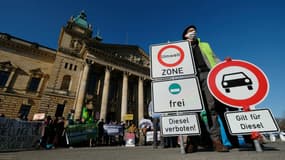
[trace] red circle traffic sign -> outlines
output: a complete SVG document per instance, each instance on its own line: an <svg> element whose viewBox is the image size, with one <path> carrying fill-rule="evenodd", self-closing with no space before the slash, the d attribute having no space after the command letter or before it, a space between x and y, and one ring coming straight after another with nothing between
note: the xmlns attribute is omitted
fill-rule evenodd
<svg viewBox="0 0 285 160"><path fill-rule="evenodd" d="M266 96L269 90L269 85L268 80L266 76L261 69L260 69L256 66L248 62L239 60L227 60L216 65L210 72L208 76L207 83L211 93L219 100L224 103L233 107L241 108L242 107L246 109L247 108L262 101ZM238 67L243 68L251 72L255 75L257 79L258 87L255 93L251 96L243 99L230 97L224 94L224 93L220 91L217 85L217 75L223 70L228 67Z"/></svg>
<svg viewBox="0 0 285 160"><path fill-rule="evenodd" d="M184 55L185 55L183 50L179 47L175 45L168 45L160 49L159 53L158 51L158 56L157 56L159 63L163 65L164 66L169 67L173 67L178 65L183 61L184 57ZM162 60L162 56L161 58L163 52L168 49L169 49L172 48L178 50L178 51L180 54L180 58L176 61L173 63L168 63Z"/></svg>

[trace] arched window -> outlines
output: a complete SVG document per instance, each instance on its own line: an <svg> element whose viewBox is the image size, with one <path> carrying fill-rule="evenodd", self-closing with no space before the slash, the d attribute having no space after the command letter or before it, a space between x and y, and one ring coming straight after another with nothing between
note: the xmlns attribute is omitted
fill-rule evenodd
<svg viewBox="0 0 285 160"><path fill-rule="evenodd" d="M71 76L69 75L65 75L63 78L61 86L61 88L59 89L64 90L68 90L70 85L71 80Z"/></svg>

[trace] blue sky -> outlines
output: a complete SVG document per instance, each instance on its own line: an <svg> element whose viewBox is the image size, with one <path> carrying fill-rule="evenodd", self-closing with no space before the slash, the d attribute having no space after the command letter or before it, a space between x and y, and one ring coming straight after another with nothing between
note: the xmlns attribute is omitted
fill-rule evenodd
<svg viewBox="0 0 285 160"><path fill-rule="evenodd" d="M239 59L248 61L258 66L264 71L268 78L270 83L270 90L266 99L255 107L260 108L270 108L275 116L285 118L285 89L284 85L285 75L283 70L285 55L284 51L285 43L285 1L279 0L264 1L260 0L180 0L173 1L167 0L143 0L139 1L133 0L82 0L78 1L74 0L48 0L44 1L32 0L11 0L7 1L1 1L0 10L1 20L0 27L0 31L30 41L35 42L48 47L56 49L59 35L61 27L64 26L70 17L78 15L82 9L87 15L87 19L94 29L94 35L99 31L104 43L129 44L141 46L148 53L150 44L155 44L180 40L183 29L190 24L195 24L198 28L198 35L202 40L210 43L212 48L219 58L223 59L228 56L234 59Z"/></svg>

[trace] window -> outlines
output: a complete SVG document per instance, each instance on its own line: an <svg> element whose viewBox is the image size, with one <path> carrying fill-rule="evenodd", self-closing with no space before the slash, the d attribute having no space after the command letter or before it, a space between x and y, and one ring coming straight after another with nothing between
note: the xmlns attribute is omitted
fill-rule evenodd
<svg viewBox="0 0 285 160"><path fill-rule="evenodd" d="M61 90L68 90L69 88L70 83L71 79L71 76L69 75L65 75L63 78L61 86Z"/></svg>
<svg viewBox="0 0 285 160"><path fill-rule="evenodd" d="M0 71L0 87L4 87L9 77L10 73L11 72L4 71Z"/></svg>
<svg viewBox="0 0 285 160"><path fill-rule="evenodd" d="M28 117L31 107L32 106L28 105L22 104L22 105L18 113L19 113L19 117L17 118L26 119Z"/></svg>
<svg viewBox="0 0 285 160"><path fill-rule="evenodd" d="M73 64L70 64L69 69L70 70L72 70Z"/></svg>
<svg viewBox="0 0 285 160"><path fill-rule="evenodd" d="M65 63L65 68L64 66L65 70L68 66L68 63Z"/></svg>
<svg viewBox="0 0 285 160"><path fill-rule="evenodd" d="M39 85L41 78L33 77L32 76L30 83L28 87L28 91L36 92L39 86Z"/></svg>
<svg viewBox="0 0 285 160"><path fill-rule="evenodd" d="M77 65L74 66L74 71L78 70L77 69Z"/></svg>
<svg viewBox="0 0 285 160"><path fill-rule="evenodd" d="M14 74L18 67L11 62L10 61L6 61L4 62L0 62L0 87L6 87L4 86L8 83L12 83L7 81L10 79L8 78L13 78Z"/></svg>
<svg viewBox="0 0 285 160"><path fill-rule="evenodd" d="M41 81L44 81L45 74L42 72L40 68L35 68L37 69L30 70L30 79L27 89L28 92L37 92L41 87L40 85Z"/></svg>
<svg viewBox="0 0 285 160"><path fill-rule="evenodd" d="M63 115L65 105L63 104L58 104L57 107L55 114L55 117L62 117Z"/></svg>

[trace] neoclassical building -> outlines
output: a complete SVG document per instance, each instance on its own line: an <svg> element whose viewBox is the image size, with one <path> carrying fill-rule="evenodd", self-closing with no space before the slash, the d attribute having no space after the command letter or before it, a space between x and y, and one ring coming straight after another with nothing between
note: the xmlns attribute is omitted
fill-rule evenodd
<svg viewBox="0 0 285 160"><path fill-rule="evenodd" d="M6 117L15 118L20 115L29 117L27 118L32 120L34 113L45 113L54 117L58 116L62 116L66 117L71 110L75 112L75 119L80 119L83 107L87 107L97 119L123 121L126 114L133 114L135 123L147 115L147 105L150 100L150 90L151 81L149 75L150 70L149 65L149 57L140 47L133 45L110 44L102 42L102 38L98 35L92 36L93 31L91 26L87 21L85 13L81 12L78 16L70 18L66 25L62 27L58 41L58 48L54 49L0 32L0 113L4 113Z"/></svg>

